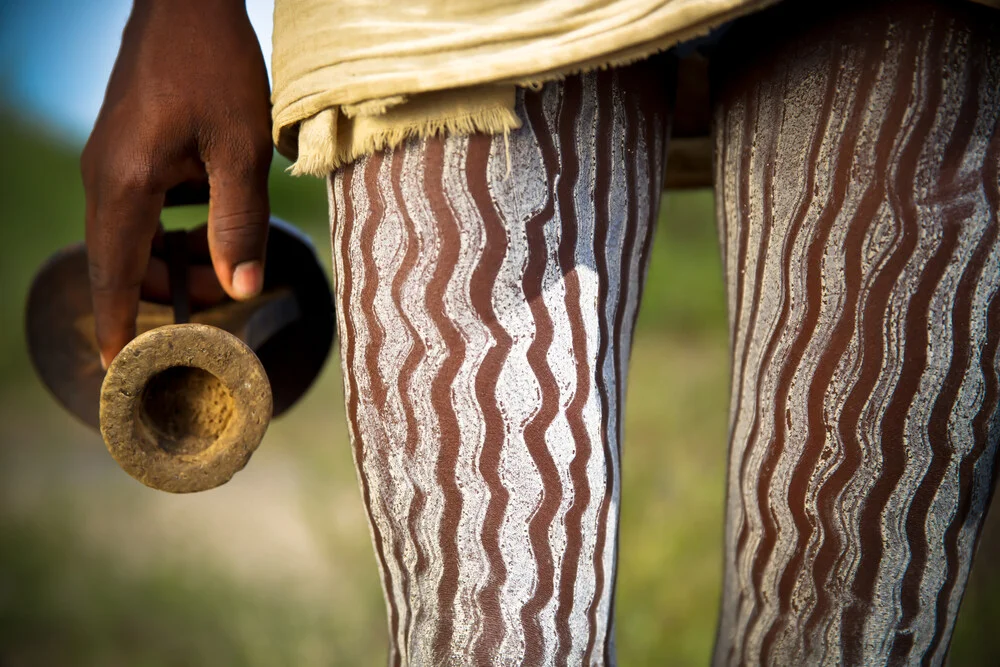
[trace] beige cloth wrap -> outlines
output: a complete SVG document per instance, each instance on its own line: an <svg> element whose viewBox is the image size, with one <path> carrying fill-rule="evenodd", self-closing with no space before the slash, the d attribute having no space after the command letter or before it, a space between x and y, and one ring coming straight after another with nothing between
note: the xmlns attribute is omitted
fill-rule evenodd
<svg viewBox="0 0 1000 667"><path fill-rule="evenodd" d="M727 21L779 1L771 0L398 0L275 0L273 64L274 87L273 100L274 141L280 152L294 161L292 173L323 176L363 155L394 146L409 137L439 133L506 132L521 126L514 110L515 86L532 86L573 73L634 61L706 32ZM976 0L999 8L1000 0Z"/></svg>

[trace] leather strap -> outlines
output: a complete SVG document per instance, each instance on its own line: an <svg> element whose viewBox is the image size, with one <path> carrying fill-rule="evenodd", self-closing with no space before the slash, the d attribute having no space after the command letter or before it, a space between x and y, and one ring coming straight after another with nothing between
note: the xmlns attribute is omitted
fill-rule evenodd
<svg viewBox="0 0 1000 667"><path fill-rule="evenodd" d="M180 324L189 322L191 312L189 296L187 232L183 230L176 230L164 233L164 240L168 270L169 284L175 323Z"/></svg>

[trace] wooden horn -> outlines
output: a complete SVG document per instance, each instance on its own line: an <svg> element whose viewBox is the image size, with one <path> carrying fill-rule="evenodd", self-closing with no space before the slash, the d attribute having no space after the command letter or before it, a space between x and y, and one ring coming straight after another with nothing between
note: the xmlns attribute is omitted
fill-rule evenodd
<svg viewBox="0 0 1000 667"><path fill-rule="evenodd" d="M188 300L185 232L167 233L173 323L163 323L165 313L140 315L136 330L143 331L116 356L102 382L99 410L100 429L109 452L124 470L141 482L156 489L178 493L201 491L221 485L244 467L261 441L272 416L273 402L269 378L255 352L276 333L301 315L294 293L288 288L275 289L248 302L229 302L195 315L196 322L192 322Z"/></svg>
<svg viewBox="0 0 1000 667"><path fill-rule="evenodd" d="M153 488L179 493L206 490L224 483L245 466L262 439L271 418L289 410L313 383L328 355L335 333L333 304L325 272L307 238L285 222L271 218L263 293L246 302L224 301L206 309L193 310L187 300L188 242L185 232L168 232L163 239L173 304L139 302L135 337L103 371L99 362L89 285L87 252L81 243L56 252L37 272L27 298L25 320L29 356L41 381L69 412L101 432L110 454L132 477ZM168 204L203 203L208 189L196 184L168 192Z"/></svg>
<svg viewBox="0 0 1000 667"><path fill-rule="evenodd" d="M112 362L102 384L100 402L100 431L110 454L127 473L147 486L179 494L206 490L225 483L246 464L263 437L272 415L272 391L263 367L251 348L237 337L217 327L201 324L162 325L133 339Z"/></svg>

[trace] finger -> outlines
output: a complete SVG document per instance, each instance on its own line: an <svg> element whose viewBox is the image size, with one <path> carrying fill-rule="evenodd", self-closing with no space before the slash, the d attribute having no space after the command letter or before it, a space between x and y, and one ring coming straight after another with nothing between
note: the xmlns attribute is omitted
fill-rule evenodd
<svg viewBox="0 0 1000 667"><path fill-rule="evenodd" d="M134 185L119 180L104 182L98 191L88 190L86 236L91 294L95 320L96 336L102 363L106 367L117 354L135 335L135 322L141 285L147 267L152 239L158 227L162 198L143 185Z"/></svg>
<svg viewBox="0 0 1000 667"><path fill-rule="evenodd" d="M269 215L267 188L267 165L256 161L227 160L221 163L214 162L208 166L211 186L208 227L208 243L213 265L222 288L234 299L247 299L257 295L263 287L264 261Z"/></svg>
<svg viewBox="0 0 1000 667"><path fill-rule="evenodd" d="M193 264L188 267L188 296L191 303L196 307L206 307L220 302L226 298L226 294L219 282L214 269L211 265L199 264ZM170 303L172 299L168 265L166 261L154 256L150 261L141 285L141 295L143 300L161 303Z"/></svg>

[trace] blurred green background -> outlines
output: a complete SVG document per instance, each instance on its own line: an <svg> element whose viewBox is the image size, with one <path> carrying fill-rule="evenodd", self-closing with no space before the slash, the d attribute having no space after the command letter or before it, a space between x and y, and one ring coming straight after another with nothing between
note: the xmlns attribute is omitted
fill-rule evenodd
<svg viewBox="0 0 1000 667"><path fill-rule="evenodd" d="M293 411L274 423L248 467L219 490L179 497L147 489L118 469L98 436L61 410L35 379L27 358L23 330L23 304L33 273L53 251L83 238L83 195L77 168L78 153L99 106L131 0L0 0L0 221L0 667L363 666L384 664L386 628L379 583L347 438L337 351L317 384ZM669 193L665 198L629 374L617 611L617 642L622 666L707 665L713 641L720 588L728 393L726 312L710 192ZM951 662L955 665L1000 665L1000 511L993 511L956 629ZM320 180L290 178L278 160L270 183L273 212L307 231L329 267L326 195ZM245 0L267 58L271 31L272 0ZM170 212L167 226L194 224L204 211Z"/></svg>
<svg viewBox="0 0 1000 667"><path fill-rule="evenodd" d="M23 303L33 272L51 252L82 237L83 194L77 173L78 144L53 138L45 128L5 110L0 113L0 143L6 151L0 187L0 469L0 665L9 666L381 665L385 657L385 625L379 586L346 435L338 362L329 363L319 383L292 413L274 423L248 467L222 488L190 496L174 496L145 488L122 472L107 454L98 435L63 413L36 380L26 357L22 328ZM666 196L634 349L627 408L618 610L618 643L621 665L706 665L709 659L720 592L728 358L724 301L710 192L690 192ZM995 515L966 597L951 655L953 665L1000 665L1000 532ZM289 178L278 162L271 181L273 212L308 231L325 259L329 256L325 195L321 181Z"/></svg>

